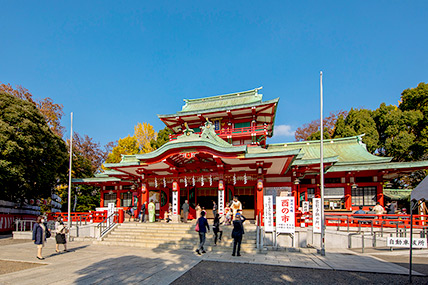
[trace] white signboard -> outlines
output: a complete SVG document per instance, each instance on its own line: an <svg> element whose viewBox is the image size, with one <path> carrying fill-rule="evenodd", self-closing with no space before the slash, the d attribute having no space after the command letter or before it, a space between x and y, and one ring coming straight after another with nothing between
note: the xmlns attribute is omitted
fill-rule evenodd
<svg viewBox="0 0 428 285"><path fill-rule="evenodd" d="M304 213L308 213L309 211L309 201L303 201L302 204L302 212Z"/></svg>
<svg viewBox="0 0 428 285"><path fill-rule="evenodd" d="M317 233L321 233L321 198L313 198L313 214L312 212L313 220L313 232Z"/></svg>
<svg viewBox="0 0 428 285"><path fill-rule="evenodd" d="M271 195L266 195L263 200L264 202L264 226L265 232L273 232L274 227L273 216L273 196Z"/></svg>
<svg viewBox="0 0 428 285"><path fill-rule="evenodd" d="M276 197L276 231L279 233L295 233L295 210L294 197Z"/></svg>
<svg viewBox="0 0 428 285"><path fill-rule="evenodd" d="M115 203L108 203L107 213L107 217L111 217L108 219L107 220L107 227L109 227L112 222L113 224L113 216L112 216L114 213L115 207Z"/></svg>
<svg viewBox="0 0 428 285"><path fill-rule="evenodd" d="M224 214L224 190L218 190L218 212L220 216Z"/></svg>
<svg viewBox="0 0 428 285"><path fill-rule="evenodd" d="M399 247L410 248L410 238L395 237L388 237L387 240L387 246L392 247ZM427 248L427 239L425 238L413 238L412 243L413 243L412 248Z"/></svg>
<svg viewBox="0 0 428 285"><path fill-rule="evenodd" d="M172 191L172 213L173 215L177 215L178 213L178 191Z"/></svg>

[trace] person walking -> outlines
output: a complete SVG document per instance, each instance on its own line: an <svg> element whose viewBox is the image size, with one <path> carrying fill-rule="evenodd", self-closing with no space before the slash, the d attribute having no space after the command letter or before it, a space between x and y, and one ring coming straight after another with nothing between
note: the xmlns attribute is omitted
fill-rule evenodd
<svg viewBox="0 0 428 285"><path fill-rule="evenodd" d="M146 207L147 201L145 201L142 205L140 213L140 219L141 223L144 223L145 221L145 217Z"/></svg>
<svg viewBox="0 0 428 285"><path fill-rule="evenodd" d="M185 200L185 202L182 206L183 214L183 222L186 223L187 223L188 216L189 212L189 207L188 200Z"/></svg>
<svg viewBox="0 0 428 285"><path fill-rule="evenodd" d="M220 227L220 225L224 222L220 222L220 215L218 214L216 214L214 219L213 228L214 236L215 234L214 244L217 245L217 238L220 242L221 241L223 232ZM220 234L218 239L218 233Z"/></svg>
<svg viewBox="0 0 428 285"><path fill-rule="evenodd" d="M154 205L153 200L150 200L150 202L148 206L149 220L150 223L155 222L155 203Z"/></svg>
<svg viewBox="0 0 428 285"><path fill-rule="evenodd" d="M234 239L232 256L235 256L235 252L237 256L241 256L240 251L242 239L244 233L243 222L247 219L239 213L235 215L235 218L233 222L232 238Z"/></svg>
<svg viewBox="0 0 428 285"><path fill-rule="evenodd" d="M58 253L60 252L59 247L59 246L61 243L64 247L64 252L68 252L66 244L66 234L68 231L68 230L64 224L61 217L58 217L56 225L56 234L55 238L56 242L56 252Z"/></svg>
<svg viewBox="0 0 428 285"><path fill-rule="evenodd" d="M216 217L217 213L217 208L218 208L216 203L217 202L213 201L213 217Z"/></svg>
<svg viewBox="0 0 428 285"><path fill-rule="evenodd" d="M199 228L198 233L199 231L199 240L200 242L199 247L196 251L200 256L202 251L202 253L206 253L205 249L204 251L204 246L206 238L206 233L208 228L208 232L210 231L207 219L205 217L205 212L201 212L201 217L197 220L197 224Z"/></svg>
<svg viewBox="0 0 428 285"><path fill-rule="evenodd" d="M47 230L44 224L45 220L42 216L38 216L36 222L33 227L32 239L37 246L37 259L42 260L44 259L42 255L42 248L43 248L46 241L46 232Z"/></svg>

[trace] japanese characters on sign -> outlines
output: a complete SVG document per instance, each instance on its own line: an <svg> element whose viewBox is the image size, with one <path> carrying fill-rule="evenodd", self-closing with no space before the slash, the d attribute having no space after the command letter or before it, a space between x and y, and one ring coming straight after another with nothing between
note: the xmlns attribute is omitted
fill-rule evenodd
<svg viewBox="0 0 428 285"><path fill-rule="evenodd" d="M279 233L295 233L295 210L294 197L276 197L276 231Z"/></svg>
<svg viewBox="0 0 428 285"><path fill-rule="evenodd" d="M313 232L317 233L321 233L321 210L321 198L313 198L313 214L312 212L313 218Z"/></svg>
<svg viewBox="0 0 428 285"><path fill-rule="evenodd" d="M223 215L224 213L224 190L218 190L218 211L219 215Z"/></svg>
<svg viewBox="0 0 428 285"><path fill-rule="evenodd" d="M274 227L273 218L273 196L271 195L267 195L265 196L264 197L264 226L265 232L273 232Z"/></svg>
<svg viewBox="0 0 428 285"><path fill-rule="evenodd" d="M172 194L172 209L173 215L177 215L178 213L178 193L177 191L173 191Z"/></svg>
<svg viewBox="0 0 428 285"><path fill-rule="evenodd" d="M304 213L308 213L309 211L309 201L303 201L302 204L302 212Z"/></svg>
<svg viewBox="0 0 428 285"><path fill-rule="evenodd" d="M387 246L390 247L401 247L410 248L410 238L394 237L388 237L387 240ZM413 238L412 241L412 248L427 248L427 239L425 238Z"/></svg>

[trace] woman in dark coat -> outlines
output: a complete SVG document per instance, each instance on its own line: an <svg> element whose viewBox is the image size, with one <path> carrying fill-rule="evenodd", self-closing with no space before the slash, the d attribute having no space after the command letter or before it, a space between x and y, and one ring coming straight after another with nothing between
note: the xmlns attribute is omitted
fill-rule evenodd
<svg viewBox="0 0 428 285"><path fill-rule="evenodd" d="M36 222L33 227L33 232L32 239L37 246L37 256L36 256L39 260L43 260L42 253L42 248L43 248L46 241L46 228L44 224L45 220L42 216L38 216Z"/></svg>
<svg viewBox="0 0 428 285"><path fill-rule="evenodd" d="M244 231L243 222L247 219L239 213L237 213L233 222L232 238L234 239L233 250L232 256L235 256L235 252L237 256L241 256L240 251L241 244Z"/></svg>

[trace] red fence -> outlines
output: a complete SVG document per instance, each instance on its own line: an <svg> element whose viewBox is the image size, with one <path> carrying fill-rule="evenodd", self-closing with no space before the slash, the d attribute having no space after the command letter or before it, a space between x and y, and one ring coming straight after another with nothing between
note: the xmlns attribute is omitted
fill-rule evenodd
<svg viewBox="0 0 428 285"><path fill-rule="evenodd" d="M99 223L103 221L103 220L107 218L107 211L91 211L89 212L74 212L70 213L72 223L73 222L88 222ZM61 216L64 222L68 222L68 213L66 212L59 212L57 213L49 213L48 216L48 220L54 220L58 217Z"/></svg>
<svg viewBox="0 0 428 285"><path fill-rule="evenodd" d="M410 215L390 214L384 214L380 215L372 214L363 214L341 213L333 213L329 212L325 214L325 226L356 227L370 227L401 228L410 228ZM428 227L428 215L413 215L413 223L414 229ZM301 224L312 225L312 216L309 212L308 214L296 213L296 226L300 226Z"/></svg>
<svg viewBox="0 0 428 285"><path fill-rule="evenodd" d="M36 220L37 216L31 215L10 214L0 214L0 232L9 232L14 230L15 226L15 221L19 219L32 220Z"/></svg>

